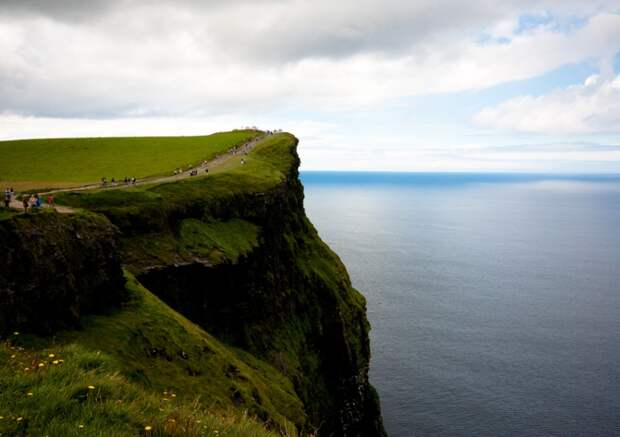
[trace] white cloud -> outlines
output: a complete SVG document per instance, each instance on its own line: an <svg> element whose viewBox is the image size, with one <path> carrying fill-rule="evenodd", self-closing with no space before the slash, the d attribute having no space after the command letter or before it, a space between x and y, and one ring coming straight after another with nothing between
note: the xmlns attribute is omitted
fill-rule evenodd
<svg viewBox="0 0 620 437"><path fill-rule="evenodd" d="M514 98L502 103L496 107L486 108L474 116L474 121L481 126L501 129L548 134L620 133L620 75L606 79L598 75L594 75L587 78L583 85L576 85L545 95L536 97L530 96L523 96Z"/></svg>
<svg viewBox="0 0 620 437"><path fill-rule="evenodd" d="M88 8L80 8L79 21L71 14L66 17L61 7L42 9L41 2L26 2L32 13L12 13L10 8L0 17L0 111L43 116L78 117L124 117L136 115L173 115L200 116L247 109L260 113L271 107L298 107L319 106L325 109L359 106L410 95L480 89L500 83L532 77L566 64L610 55L620 51L620 16L599 9L615 2L595 2L587 10L588 22L566 34L545 26L520 34L511 34L523 6L535 11L555 8L559 14L569 10L582 12L583 6L566 6L554 1L500 2L473 0L466 3L424 0L414 2L357 0L330 1L248 2L238 1L229 6L184 1L176 5L161 0L155 7L124 0L115 8L109 5L95 17L87 15ZM511 36L510 42L480 44L478 40L483 28Z"/></svg>

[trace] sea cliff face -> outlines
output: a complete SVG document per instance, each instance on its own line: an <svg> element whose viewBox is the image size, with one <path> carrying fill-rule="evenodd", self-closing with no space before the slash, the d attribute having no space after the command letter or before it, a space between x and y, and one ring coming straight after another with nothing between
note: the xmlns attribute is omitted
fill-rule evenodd
<svg viewBox="0 0 620 437"><path fill-rule="evenodd" d="M270 428L288 434L292 423L300 435L341 436L384 436L378 397L367 378L370 353L365 298L352 287L344 265L322 241L304 213L303 188L298 177L297 141L292 135L280 134L266 141L246 157L246 164L235 170L185 181L155 185L140 189L66 193L58 196L60 202L90 211L85 215L42 214L38 217L13 218L0 224L0 240L13 248L0 261L11 269L0 274L3 330L32 327L37 333L77 326L82 313L118 306L124 300L121 266L136 277L139 282L158 297L181 316L166 315L169 320L187 318L205 331L200 335L221 346L222 353L207 358L185 352L202 348L176 339L167 344L165 329L158 327L145 310L133 319L126 313L144 305L130 304L116 317L127 319L125 327L131 334L115 334L119 340L108 344L107 352L122 359L127 377L154 387L166 379L157 374L157 368L136 360L164 360L170 368L181 369L176 384L196 387L196 394L219 405L235 405L253 413ZM214 385L204 390L198 385L211 379L229 390L219 395ZM62 316L58 324L44 310L48 304ZM226 370L213 373L206 364L215 359ZM111 331L120 325L97 322ZM41 299L46 305L32 305L32 300ZM188 372L188 363L197 359Z"/></svg>
<svg viewBox="0 0 620 437"><path fill-rule="evenodd" d="M201 216L192 219L208 223L216 218L227 221L242 220L258 227L257 242L246 252L233 261L212 263L198 255L194 261L150 267L137 272L140 281L172 307L223 341L246 350L273 365L294 382L296 390L303 402L311 424L322 435L383 435L378 398L368 381L369 345L365 300L351 285L347 272L338 258L320 239L305 215L303 207L303 187L298 180L296 159L284 181L268 191L235 198L231 203L221 202L204 209ZM176 217L181 222L189 218Z"/></svg>

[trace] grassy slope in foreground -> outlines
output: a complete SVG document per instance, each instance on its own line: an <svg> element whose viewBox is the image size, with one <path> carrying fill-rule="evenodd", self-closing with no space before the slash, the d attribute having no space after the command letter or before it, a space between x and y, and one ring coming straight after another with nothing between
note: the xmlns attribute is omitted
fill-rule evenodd
<svg viewBox="0 0 620 437"><path fill-rule="evenodd" d="M121 179L125 177L135 177L139 178L156 175L169 174L176 168L181 167L186 168L188 164L194 165L205 159L209 160L233 146L241 144L258 135L259 131L247 130L217 133L206 136L180 137L83 138L65 139L48 139L5 141L0 142L0 186L12 186L17 190L37 188L57 188L97 182L103 177Z"/></svg>
<svg viewBox="0 0 620 437"><path fill-rule="evenodd" d="M85 318L83 330L63 332L51 339L17 334L0 344L0 435L117 436L146 435L277 436L248 416L259 416L284 434L295 435L294 426L283 414L300 424L304 421L301 403L295 396L290 382L269 366L245 353L225 346L167 306L129 276L127 286L132 299L125 308L109 316L92 316Z"/></svg>

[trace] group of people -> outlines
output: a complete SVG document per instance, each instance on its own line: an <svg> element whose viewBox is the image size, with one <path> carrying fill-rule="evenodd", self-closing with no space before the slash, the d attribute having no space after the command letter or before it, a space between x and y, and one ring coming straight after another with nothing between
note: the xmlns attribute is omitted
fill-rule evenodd
<svg viewBox="0 0 620 437"><path fill-rule="evenodd" d="M173 175L175 176L178 175L182 175L184 172L184 170L180 167L173 171ZM188 163L187 167L187 171L190 171L190 173L188 173L190 176L193 175L192 165ZM201 165L206 166L206 162L208 161L203 161Z"/></svg>
<svg viewBox="0 0 620 437"><path fill-rule="evenodd" d="M12 201L15 194L14 191L15 190L11 187L12 188L5 188L4 193L4 204L7 209L10 205L11 201Z"/></svg>
<svg viewBox="0 0 620 437"><path fill-rule="evenodd" d="M25 214L29 211L36 212L43 207L43 201L41 197L38 193L29 195L27 194L22 195L22 204ZM47 196L46 203L48 208L54 208L54 195L50 193Z"/></svg>
<svg viewBox="0 0 620 437"><path fill-rule="evenodd" d="M27 211L35 212L44 206L41 196L37 193L33 194L24 194L20 196L23 208L25 213L29 212ZM13 188L5 188L4 193L4 207L9 208L12 201L17 199L17 194ZM46 199L46 203L49 208L54 208L54 195L51 193L49 193Z"/></svg>
<svg viewBox="0 0 620 437"><path fill-rule="evenodd" d="M112 177L109 183L113 186L115 186L119 184L119 183L123 183L125 185L135 185L137 180L135 177L126 177L121 181L116 181L114 177ZM102 177L101 180L101 185L105 187L106 186L108 185L108 181L106 177Z"/></svg>
<svg viewBox="0 0 620 437"><path fill-rule="evenodd" d="M199 171L197 168L192 169L192 165L188 164L186 169L190 172L186 173L190 176L194 176L198 175ZM208 165L208 161L207 160L203 160L200 165L204 170L205 173L208 174L209 170L207 166ZM182 168L178 168L173 171L173 176L182 175L184 172Z"/></svg>

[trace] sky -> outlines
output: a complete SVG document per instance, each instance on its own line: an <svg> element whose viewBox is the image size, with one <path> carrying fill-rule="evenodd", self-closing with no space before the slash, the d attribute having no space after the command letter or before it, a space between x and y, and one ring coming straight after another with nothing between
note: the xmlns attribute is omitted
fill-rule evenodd
<svg viewBox="0 0 620 437"><path fill-rule="evenodd" d="M298 137L303 170L411 171L480 171L584 173L620 173L620 0L213 0L0 0L0 139L93 136L197 135L247 126L290 131Z"/></svg>

